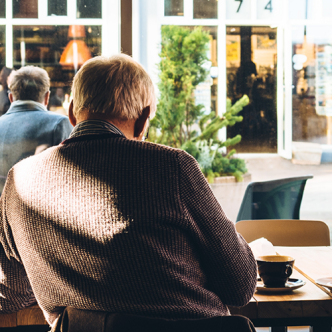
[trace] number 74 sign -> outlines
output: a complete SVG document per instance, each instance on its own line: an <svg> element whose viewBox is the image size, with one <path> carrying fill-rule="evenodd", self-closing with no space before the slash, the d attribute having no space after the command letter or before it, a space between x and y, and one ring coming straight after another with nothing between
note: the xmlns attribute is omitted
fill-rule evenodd
<svg viewBox="0 0 332 332"><path fill-rule="evenodd" d="M273 9L272 4L272 0L269 0L266 4L264 8L266 10L270 11L272 14ZM237 13L240 12L243 1L246 1L244 0L236 0L234 1L239 2L238 8L237 9Z"/></svg>

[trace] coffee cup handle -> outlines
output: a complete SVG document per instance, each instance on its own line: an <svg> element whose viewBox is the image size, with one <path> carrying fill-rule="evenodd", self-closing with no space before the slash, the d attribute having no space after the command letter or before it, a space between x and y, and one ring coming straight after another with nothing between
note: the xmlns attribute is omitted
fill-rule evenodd
<svg viewBox="0 0 332 332"><path fill-rule="evenodd" d="M292 274L293 270L292 266L288 264L287 266L286 264L286 268L285 273L288 278L291 274Z"/></svg>

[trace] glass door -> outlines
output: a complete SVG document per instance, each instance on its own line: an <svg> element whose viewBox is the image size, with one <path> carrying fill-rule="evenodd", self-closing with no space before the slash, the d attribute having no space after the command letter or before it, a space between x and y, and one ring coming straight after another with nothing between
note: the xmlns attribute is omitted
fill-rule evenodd
<svg viewBox="0 0 332 332"><path fill-rule="evenodd" d="M277 46L279 41L277 28L269 26L229 26L226 26L226 66L227 88L227 97L233 104L244 95L248 95L250 102L239 114L243 116L243 121L236 124L227 130L227 137L233 137L239 133L242 137L241 141L236 147L236 151L244 153L274 153L278 152L277 135L277 76L280 72L277 65L278 57L278 53Z"/></svg>

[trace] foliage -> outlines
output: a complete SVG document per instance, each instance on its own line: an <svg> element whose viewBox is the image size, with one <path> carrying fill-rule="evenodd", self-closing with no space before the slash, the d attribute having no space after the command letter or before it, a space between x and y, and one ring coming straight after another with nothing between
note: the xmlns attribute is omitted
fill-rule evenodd
<svg viewBox="0 0 332 332"><path fill-rule="evenodd" d="M234 148L227 154L223 153L224 148L232 146L240 142L242 137L238 135L223 142L218 139L218 132L222 127L232 126L236 123L242 121L242 116L238 116L238 114L249 102L249 98L245 95L232 106L230 100L227 100L226 112L224 113L222 117L215 116L214 112L204 116L200 119L199 124L201 131L200 135L191 139L182 146L182 148L194 157L198 162L202 171L210 183L213 182L215 176L222 176L231 175L235 176L237 181L242 181L242 175L247 172L244 160L231 157L237 152Z"/></svg>
<svg viewBox="0 0 332 332"><path fill-rule="evenodd" d="M160 63L158 64L159 74L159 79L158 88L160 92L156 116L151 122L151 126L158 128L161 134L155 137L156 142L175 147L180 147L185 142L189 140L194 134L191 129L191 127L202 113L202 105L195 105L195 100L194 91L197 85L205 80L207 76L207 71L203 66L208 60L207 54L208 50L209 34L203 31L201 27L197 27L193 29L177 26L163 26L161 29L162 40L161 44Z"/></svg>
<svg viewBox="0 0 332 332"><path fill-rule="evenodd" d="M238 181L242 180L242 175L247 171L243 160L232 157L236 151L232 150L226 155L226 149L240 142L241 136L237 135L224 141L218 140L218 132L223 128L244 120L238 113L249 103L249 98L245 95L233 105L227 99L226 112L220 117L213 112L207 115L202 114L203 105L195 105L194 91L198 84L206 80L208 72L205 65L209 60L207 56L209 45L209 34L203 31L200 26L193 29L177 26L163 26L161 30L162 39L161 46L159 69L159 81L158 85L159 93L157 110L155 118L151 121L150 140L161 144L184 149L196 159L209 182L213 182L215 176L234 175ZM192 130L192 125L199 123L200 133Z"/></svg>

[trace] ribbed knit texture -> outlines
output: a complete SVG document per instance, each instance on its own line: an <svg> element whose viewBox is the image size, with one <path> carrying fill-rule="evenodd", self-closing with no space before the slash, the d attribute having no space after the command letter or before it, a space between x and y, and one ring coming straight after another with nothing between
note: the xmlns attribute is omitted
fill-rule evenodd
<svg viewBox="0 0 332 332"><path fill-rule="evenodd" d="M48 321L52 323L65 306L72 306L77 308L134 314L171 319L199 318L230 314L226 305L240 306L245 305L253 295L256 283L256 263L249 246L236 231L234 225L225 215L202 174L196 161L185 152L155 144L128 140L121 137L97 139L88 135L84 140L71 142L51 148L40 154L26 159L16 165L10 172L0 203L0 240L5 251L0 251L0 295L0 308L4 311L14 311L31 304L34 300L29 284Z"/></svg>

